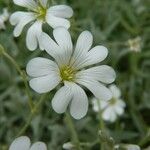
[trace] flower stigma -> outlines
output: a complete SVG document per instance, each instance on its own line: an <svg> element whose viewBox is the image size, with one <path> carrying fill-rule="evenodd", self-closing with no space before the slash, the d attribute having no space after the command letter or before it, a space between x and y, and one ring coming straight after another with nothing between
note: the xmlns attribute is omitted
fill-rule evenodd
<svg viewBox="0 0 150 150"><path fill-rule="evenodd" d="M60 71L60 75L62 79L62 80L69 81L73 81L75 79L75 75L76 71L69 66L65 66L61 68Z"/></svg>

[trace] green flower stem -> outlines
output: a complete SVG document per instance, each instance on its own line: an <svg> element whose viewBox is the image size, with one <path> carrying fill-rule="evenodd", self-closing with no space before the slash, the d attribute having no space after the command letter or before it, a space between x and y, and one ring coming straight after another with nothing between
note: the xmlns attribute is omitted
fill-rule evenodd
<svg viewBox="0 0 150 150"><path fill-rule="evenodd" d="M27 102L29 102L29 106L31 110L31 112L34 106L34 103L33 103L29 88L27 80L25 71L22 71L18 64L17 63L4 49L0 44L0 50L1 54L11 62L19 73L22 78L23 81L26 89L26 93L28 96L29 101Z"/></svg>
<svg viewBox="0 0 150 150"><path fill-rule="evenodd" d="M105 127L104 122L102 116L102 111L100 107L100 102L101 101L97 100L99 111L99 115L98 113L99 117L99 127L101 131L105 130ZM104 150L104 147L102 142L100 140L100 150Z"/></svg>
<svg viewBox="0 0 150 150"><path fill-rule="evenodd" d="M25 125L24 125L18 134L17 137L21 136L26 130L30 124L34 116L35 116L39 109L42 105L42 104L46 98L46 94L44 95L42 95L40 99L37 103L37 105L36 103L32 110Z"/></svg>
<svg viewBox="0 0 150 150"><path fill-rule="evenodd" d="M136 54L132 53L130 57L130 70L132 74L131 75L129 81L130 85L129 90L129 99L130 113L132 117L134 123L136 127L143 137L144 137L147 129L147 126L144 121L141 115L138 111L135 103L135 99L134 97L135 93L134 88L135 90L135 80L137 75L136 73L138 61L138 54Z"/></svg>
<svg viewBox="0 0 150 150"><path fill-rule="evenodd" d="M72 136L72 141L75 146L76 146L77 150L82 150L81 145L80 147L80 142L78 138L77 132L76 131L71 117L69 113L67 111L65 121L69 129Z"/></svg>

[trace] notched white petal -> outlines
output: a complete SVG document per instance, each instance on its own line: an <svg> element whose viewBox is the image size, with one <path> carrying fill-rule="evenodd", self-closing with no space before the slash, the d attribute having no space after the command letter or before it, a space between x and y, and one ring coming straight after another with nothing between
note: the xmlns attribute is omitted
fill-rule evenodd
<svg viewBox="0 0 150 150"><path fill-rule="evenodd" d="M111 91L102 84L97 81L88 79L77 79L76 82L84 86L90 90L94 95L97 99L102 100L110 100L112 98L112 94Z"/></svg>
<svg viewBox="0 0 150 150"><path fill-rule="evenodd" d="M89 79L95 80L99 81L103 83L110 83L114 82L115 78L116 78L116 74L113 68L109 66L105 65L100 65L102 66L98 66L90 68L89 69L78 72L76 75L77 78L84 78L88 80Z"/></svg>
<svg viewBox="0 0 150 150"><path fill-rule="evenodd" d="M12 143L9 148L9 150L29 150L31 143L29 138L25 136L21 136L21 137L16 138Z"/></svg>
<svg viewBox="0 0 150 150"><path fill-rule="evenodd" d="M38 93L46 93L54 89L59 83L61 79L60 78L57 74L50 74L50 75L39 77L31 79L29 82L30 87Z"/></svg>
<svg viewBox="0 0 150 150"><path fill-rule="evenodd" d="M87 113L88 109L88 100L87 96L85 92L81 87L76 84L72 83L72 90L73 96L70 106L70 112L72 116L76 119L80 119L84 117Z"/></svg>
<svg viewBox="0 0 150 150"><path fill-rule="evenodd" d="M40 21L36 21L29 29L27 33L26 42L28 49L32 51L36 49L38 46L39 45L41 50L43 50L42 43L41 45L40 37L42 33L42 22Z"/></svg>
<svg viewBox="0 0 150 150"><path fill-rule="evenodd" d="M57 6L53 6L48 9L48 13L49 13L57 17L64 18L69 18L73 16L73 11L71 7L66 5L55 5Z"/></svg>
<svg viewBox="0 0 150 150"><path fill-rule="evenodd" d="M37 142L35 143L31 146L30 150L47 150L47 147L45 143L41 142Z"/></svg>
<svg viewBox="0 0 150 150"><path fill-rule="evenodd" d="M71 88L66 86L64 86L58 90L55 95L53 99L52 100L52 106L55 111L55 112L60 113L64 113L66 110L68 105L71 100L72 97Z"/></svg>
<svg viewBox="0 0 150 150"><path fill-rule="evenodd" d="M14 36L17 37L21 34L23 29L27 24L35 19L35 17L33 13L23 12L18 11L18 12L13 13L10 18L10 22L12 25L16 25L16 26L13 32Z"/></svg>
<svg viewBox="0 0 150 150"><path fill-rule="evenodd" d="M55 29L55 28L62 27L66 28L66 29L70 28L70 23L67 19L63 18L61 18L54 16L50 13L47 13L46 17L46 21L51 27Z"/></svg>
<svg viewBox="0 0 150 150"><path fill-rule="evenodd" d="M32 10L34 10L38 7L37 3L33 0L13 0L13 2L17 5L28 8Z"/></svg>
<svg viewBox="0 0 150 150"><path fill-rule="evenodd" d="M49 59L40 57L36 57L38 58L34 58L28 62L26 69L28 75L32 77L37 77L49 75L56 72L57 74L59 71L57 64Z"/></svg>

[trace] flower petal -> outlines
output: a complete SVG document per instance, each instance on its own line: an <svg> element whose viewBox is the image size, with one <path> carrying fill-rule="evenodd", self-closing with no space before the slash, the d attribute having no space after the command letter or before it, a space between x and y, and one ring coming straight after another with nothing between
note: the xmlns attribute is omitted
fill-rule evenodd
<svg viewBox="0 0 150 150"><path fill-rule="evenodd" d="M116 113L116 114L121 115L124 113L124 108L119 106L115 106L115 109L114 109Z"/></svg>
<svg viewBox="0 0 150 150"><path fill-rule="evenodd" d="M28 75L32 77L37 77L49 75L55 72L59 72L59 70L57 64L49 59L44 58L40 57L36 57L38 58L34 58L28 62L26 69Z"/></svg>
<svg viewBox="0 0 150 150"><path fill-rule="evenodd" d="M70 34L67 29L63 28L58 28L54 30L53 33L55 39L61 49L61 56L63 59L62 65L65 65L69 63L72 53L73 47L71 38Z"/></svg>
<svg viewBox="0 0 150 150"><path fill-rule="evenodd" d="M74 67L78 66L79 64L83 62L86 58L86 56L88 51L91 47L93 42L93 38L92 34L88 31L83 31L85 32L82 32L78 38L75 50L73 56L71 63Z"/></svg>
<svg viewBox="0 0 150 150"><path fill-rule="evenodd" d="M115 121L117 117L116 114L112 108L107 108L103 111L102 115L103 119L107 121L114 122Z"/></svg>
<svg viewBox="0 0 150 150"><path fill-rule="evenodd" d="M39 1L44 8L46 8L47 4L47 1L49 0L41 0Z"/></svg>
<svg viewBox="0 0 150 150"><path fill-rule="evenodd" d="M42 33L42 21L36 21L29 29L27 33L26 41L28 49L32 51L36 49L38 46L39 45L41 50L43 50L42 43L41 45L40 37Z"/></svg>
<svg viewBox="0 0 150 150"><path fill-rule="evenodd" d="M70 101L72 97L72 95L70 87L64 86L63 87L59 89L52 100L52 106L54 110L58 113L63 113L65 112Z"/></svg>
<svg viewBox="0 0 150 150"><path fill-rule="evenodd" d="M72 8L66 5L55 5L57 6L53 6L48 9L48 13L50 13L55 16L58 17L65 18L69 18L73 16L73 12Z"/></svg>
<svg viewBox="0 0 150 150"><path fill-rule="evenodd" d="M109 88L111 91L113 95L113 97L118 98L120 98L121 94L121 92L119 88L115 85L113 84L114 85L110 85Z"/></svg>
<svg viewBox="0 0 150 150"><path fill-rule="evenodd" d="M53 73L54 74L52 74L45 76L34 78L29 81L29 83L30 87L38 93L44 93L48 92L52 90L58 85L61 80L59 76L58 75Z"/></svg>
<svg viewBox="0 0 150 150"><path fill-rule="evenodd" d="M13 33L15 37L18 37L21 33L23 29L25 26L26 25L30 22L34 20L35 18L34 14L32 13L26 12L22 12L18 11L18 12L13 13L10 18L10 22L12 25L16 25L16 26Z"/></svg>
<svg viewBox="0 0 150 150"><path fill-rule="evenodd" d="M70 106L70 112L72 116L76 119L80 119L84 117L86 114L88 110L88 99L86 94L82 88L76 84L72 83L67 84L70 86L71 84L73 96Z"/></svg>
<svg viewBox="0 0 150 150"><path fill-rule="evenodd" d="M58 52L59 54L61 50L57 43L52 39L51 38L49 35L43 32L41 35L41 42L42 46L50 56L52 56L55 60L58 56Z"/></svg>
<svg viewBox="0 0 150 150"><path fill-rule="evenodd" d="M62 27L66 28L66 29L70 28L70 22L66 19L53 16L51 13L47 13L46 17L46 21L51 27L55 29L55 28Z"/></svg>
<svg viewBox="0 0 150 150"><path fill-rule="evenodd" d="M76 74L77 78L79 77L80 79L80 77L88 79L92 79L105 83L110 83L114 82L115 78L116 78L116 74L113 68L106 65L100 65L102 66L93 67L89 69L81 71Z"/></svg>
<svg viewBox="0 0 150 150"><path fill-rule="evenodd" d="M9 148L9 150L29 150L31 143L29 138L25 136L21 136L21 137L16 138L12 143Z"/></svg>
<svg viewBox="0 0 150 150"><path fill-rule="evenodd" d="M34 10L38 7L37 3L33 0L13 0L13 2L17 5L28 8L32 10Z"/></svg>
<svg viewBox="0 0 150 150"><path fill-rule="evenodd" d="M47 147L45 143L41 142L37 142L35 143L31 146L30 150L47 150Z"/></svg>
<svg viewBox="0 0 150 150"><path fill-rule="evenodd" d="M102 61L107 57L108 53L108 51L106 47L102 46L97 46L93 48L88 52L88 53L86 57L87 57L87 61L80 66L81 67L79 68L84 67L98 63Z"/></svg>
<svg viewBox="0 0 150 150"><path fill-rule="evenodd" d="M94 95L97 99L102 100L110 100L112 98L112 94L108 88L107 88L102 84L94 80L81 79L77 79L76 82L84 86L90 90Z"/></svg>

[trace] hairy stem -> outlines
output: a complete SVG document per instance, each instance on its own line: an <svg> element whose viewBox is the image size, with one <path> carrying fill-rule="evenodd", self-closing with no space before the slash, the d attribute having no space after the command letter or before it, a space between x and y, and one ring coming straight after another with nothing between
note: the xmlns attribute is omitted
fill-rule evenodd
<svg viewBox="0 0 150 150"><path fill-rule="evenodd" d="M36 103L32 110L25 125L22 127L17 136L18 137L24 133L30 124L33 118L36 114L44 101L46 97L46 93L45 95L42 95L40 99L37 103L37 105Z"/></svg>
<svg viewBox="0 0 150 150"><path fill-rule="evenodd" d="M17 63L4 49L0 44L0 50L4 57L8 59L14 66L19 73L22 78L23 81L25 86L27 96L28 96L29 101L27 102L29 102L29 106L32 112L33 106L34 108L34 103L33 103L29 88L27 80L25 71L22 71L20 67Z"/></svg>
<svg viewBox="0 0 150 150"><path fill-rule="evenodd" d="M73 145L74 143L77 149L78 150L82 150L81 145L80 147L80 142L78 138L78 136L73 123L72 120L72 119L69 113L67 111L65 120L68 127L72 136L72 139Z"/></svg>

